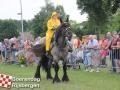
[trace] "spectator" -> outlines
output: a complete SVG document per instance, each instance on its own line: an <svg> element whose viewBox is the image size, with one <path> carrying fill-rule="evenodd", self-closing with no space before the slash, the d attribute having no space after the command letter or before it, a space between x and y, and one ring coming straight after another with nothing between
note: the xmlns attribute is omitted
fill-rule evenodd
<svg viewBox="0 0 120 90"><path fill-rule="evenodd" d="M108 45L108 43L105 39L104 35L101 35L100 38L99 44L101 51L100 56L102 61L103 60L106 66L106 57L108 54L108 49L106 48ZM102 62L101 63L102 65Z"/></svg>
<svg viewBox="0 0 120 90"><path fill-rule="evenodd" d="M35 45L39 44L41 37L39 37L35 39L35 44L33 45Z"/></svg>
<svg viewBox="0 0 120 90"><path fill-rule="evenodd" d="M2 43L0 41L0 62L2 62Z"/></svg>
<svg viewBox="0 0 120 90"><path fill-rule="evenodd" d="M17 43L16 39L12 39L14 38L10 39L11 45L10 45L12 57L12 63L16 63L17 62L17 58L16 58L15 54L17 51Z"/></svg>
<svg viewBox="0 0 120 90"><path fill-rule="evenodd" d="M34 45L34 39L32 39L30 40L32 45Z"/></svg>
<svg viewBox="0 0 120 90"><path fill-rule="evenodd" d="M38 37L38 41L40 41L41 37Z"/></svg>
<svg viewBox="0 0 120 90"><path fill-rule="evenodd" d="M74 68L77 69L76 66L76 64L80 62L81 63L83 63L83 58L84 58L82 45L80 45L76 51L76 57L75 55L76 58L74 62Z"/></svg>
<svg viewBox="0 0 120 90"><path fill-rule="evenodd" d="M107 37L106 41L108 42L108 47L107 45L106 49L109 49L110 60L112 61L112 65L114 68L113 69L113 73L116 73L116 64L114 59L113 52L111 51L113 51L111 47L112 41L113 41L113 37L112 37L110 32L107 32Z"/></svg>
<svg viewBox="0 0 120 90"><path fill-rule="evenodd" d="M28 39L26 39L25 42L25 48L26 56L25 54L27 61L27 65L29 65L29 54L30 56L29 50L29 46L30 44Z"/></svg>
<svg viewBox="0 0 120 90"><path fill-rule="evenodd" d="M29 40L27 37L24 41L24 48L26 48L27 43L28 45Z"/></svg>
<svg viewBox="0 0 120 90"><path fill-rule="evenodd" d="M72 37L74 45L74 50L76 50L78 46L78 40L75 34L73 34L73 37Z"/></svg>
<svg viewBox="0 0 120 90"><path fill-rule="evenodd" d="M84 55L84 62L85 68L85 72L86 72L90 71L88 69L88 61L87 54L90 53L91 50L87 49L87 46L89 41L89 37L87 35L85 38L85 41L83 45Z"/></svg>
<svg viewBox="0 0 120 90"><path fill-rule="evenodd" d="M113 37L112 37L110 32L107 32L107 37L106 42L107 40L108 44L107 48L110 49L111 49L111 42L113 41Z"/></svg>
<svg viewBox="0 0 120 90"><path fill-rule="evenodd" d="M93 35L93 38L97 40L97 36L95 35Z"/></svg>
<svg viewBox="0 0 120 90"><path fill-rule="evenodd" d="M6 48L4 40L2 43L2 56L3 56L5 60L6 56L5 58L5 53L6 49L5 51Z"/></svg>
<svg viewBox="0 0 120 90"><path fill-rule="evenodd" d="M34 52L32 50L33 44L30 44L30 48L29 46L30 50L30 55L29 66L33 66L34 64L33 65L34 61L34 57L35 59Z"/></svg>
<svg viewBox="0 0 120 90"><path fill-rule="evenodd" d="M32 50L31 51L32 47L31 43L28 39L26 42L25 48L27 61L27 65L29 66L33 66L34 58Z"/></svg>
<svg viewBox="0 0 120 90"><path fill-rule="evenodd" d="M72 63L76 62L75 61L75 58L76 50L78 47L78 40L75 34L73 34L71 42L73 43L73 50L70 56L71 58ZM74 67L73 67L74 69L76 68ZM72 69L72 68L71 67L71 69Z"/></svg>
<svg viewBox="0 0 120 90"><path fill-rule="evenodd" d="M77 45L78 49L81 44L81 42L79 38L77 36L78 42L78 47Z"/></svg>
<svg viewBox="0 0 120 90"><path fill-rule="evenodd" d="M34 45L35 45L39 44L38 39L37 37L34 41Z"/></svg>
<svg viewBox="0 0 120 90"><path fill-rule="evenodd" d="M94 36L90 35L89 37L90 41L89 40L87 48L91 50L91 52L87 54L88 61L88 65L91 67L91 71L89 72L94 72L93 66L94 64L93 63L93 59L96 58L97 67L97 71L95 72L100 72L100 59L99 55L100 53L99 48L99 44L97 40L92 37Z"/></svg>
<svg viewBox="0 0 120 90"><path fill-rule="evenodd" d="M24 50L24 42L22 40L18 40L18 50Z"/></svg>
<svg viewBox="0 0 120 90"><path fill-rule="evenodd" d="M118 67L118 74L120 74L120 38L118 36L116 31L114 31L113 34L113 38L114 38L112 42L112 46L111 47L113 51L114 60L116 60L116 63Z"/></svg>
<svg viewBox="0 0 120 90"><path fill-rule="evenodd" d="M96 67L96 58L94 56L93 61L94 59L94 64ZM97 40L97 36L95 35L93 35L93 38Z"/></svg>
<svg viewBox="0 0 120 90"><path fill-rule="evenodd" d="M11 51L10 46L10 41L8 39L4 39L6 51L5 52L6 54L5 55L6 57L5 58L6 60L10 60L10 55Z"/></svg>
<svg viewBox="0 0 120 90"><path fill-rule="evenodd" d="M69 52L69 53L68 57L69 55L69 60L71 63L72 65L75 59L74 52L75 51ZM70 47L71 47L73 51L74 49L74 44L72 38L71 41L68 42ZM70 66L71 70L73 67L74 66Z"/></svg>

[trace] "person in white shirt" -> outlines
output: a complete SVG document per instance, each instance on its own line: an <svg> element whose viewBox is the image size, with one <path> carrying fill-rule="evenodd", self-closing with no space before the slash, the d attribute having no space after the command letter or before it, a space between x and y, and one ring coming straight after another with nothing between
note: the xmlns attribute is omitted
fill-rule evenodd
<svg viewBox="0 0 120 90"><path fill-rule="evenodd" d="M77 63L80 63L78 62L83 63L84 57L82 45L81 45L77 48L76 52L76 56L75 54L76 58L74 63L74 67L76 70Z"/></svg>

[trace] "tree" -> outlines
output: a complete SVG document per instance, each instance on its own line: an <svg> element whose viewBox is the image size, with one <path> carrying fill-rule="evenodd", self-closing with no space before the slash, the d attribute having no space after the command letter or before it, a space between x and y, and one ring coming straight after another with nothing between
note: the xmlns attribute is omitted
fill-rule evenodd
<svg viewBox="0 0 120 90"><path fill-rule="evenodd" d="M55 11L59 14L59 16L63 18L63 16L64 18L66 14L65 14L63 6L59 5L58 5L55 7L52 2L49 1L51 0L45 0L45 6L42 6L40 11L36 14L32 20L32 24L30 29L32 30L34 37L43 36L45 36L47 29L47 22L51 17L52 12Z"/></svg>
<svg viewBox="0 0 120 90"><path fill-rule="evenodd" d="M82 10L81 11L81 14L86 13L88 13L88 18L89 16L88 20L92 22L94 26L94 27L98 27L99 31L99 33L103 32L101 33L105 32L105 28L108 22L108 17L109 17L114 13L115 13L117 9L119 6L120 1L118 0L77 0L78 9Z"/></svg>
<svg viewBox="0 0 120 90"><path fill-rule="evenodd" d="M19 33L17 31L17 27L15 23L15 22L12 21L14 20L0 20L0 41L2 41L6 38L11 38L15 36L16 37L18 37Z"/></svg>
<svg viewBox="0 0 120 90"><path fill-rule="evenodd" d="M57 5L55 9L55 10L58 14L60 16L58 17L65 18L66 14L62 5Z"/></svg>
<svg viewBox="0 0 120 90"><path fill-rule="evenodd" d="M74 20L71 20L69 21L71 25L71 29L73 32L74 33L80 38L81 36L80 23L78 23Z"/></svg>
<svg viewBox="0 0 120 90"><path fill-rule="evenodd" d="M105 13L106 11L109 15L109 13L115 14L120 5L120 0L102 0L103 2L103 8L105 9Z"/></svg>
<svg viewBox="0 0 120 90"><path fill-rule="evenodd" d="M89 19L91 19L93 23L93 25L100 27L99 28L100 34L103 30L103 28L107 20L107 15L104 9L102 3L103 5L103 1L101 0L77 0L78 9L82 10L81 14L82 13L86 13L84 12L88 13Z"/></svg>
<svg viewBox="0 0 120 90"><path fill-rule="evenodd" d="M112 32L113 30L120 31L120 9L114 16L112 22L113 23L108 24L108 31Z"/></svg>
<svg viewBox="0 0 120 90"><path fill-rule="evenodd" d="M83 35L95 34L94 31L94 26L90 24L87 24L90 22L86 21L85 21L81 23L79 23L73 20L70 20L71 28L71 29L73 32L74 33L75 33L81 40Z"/></svg>

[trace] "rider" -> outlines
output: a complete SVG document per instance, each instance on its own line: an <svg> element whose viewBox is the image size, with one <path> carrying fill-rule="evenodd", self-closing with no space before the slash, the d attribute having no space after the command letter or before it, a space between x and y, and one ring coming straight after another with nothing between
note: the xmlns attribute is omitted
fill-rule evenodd
<svg viewBox="0 0 120 90"><path fill-rule="evenodd" d="M58 14L55 12L53 12L51 16L51 18L52 19L48 20L47 25L48 31L47 29L46 36L46 54L47 56L50 48L50 43L53 35L55 31L54 30L61 24L59 19L58 18Z"/></svg>

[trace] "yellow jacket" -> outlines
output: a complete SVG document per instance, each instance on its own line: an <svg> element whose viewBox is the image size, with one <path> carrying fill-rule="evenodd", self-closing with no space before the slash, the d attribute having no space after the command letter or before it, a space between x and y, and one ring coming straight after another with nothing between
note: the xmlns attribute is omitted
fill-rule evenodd
<svg viewBox="0 0 120 90"><path fill-rule="evenodd" d="M50 47L50 43L53 35L55 31L50 29L53 29L51 28L57 27L61 24L59 19L58 18L55 22L53 19L53 15L57 15L57 16L59 15L55 12L53 12L51 18L47 23L47 25L48 29L46 33L46 51L49 51Z"/></svg>
<svg viewBox="0 0 120 90"><path fill-rule="evenodd" d="M54 32L54 30L50 30L54 27L57 27L61 24L59 19L56 20L56 23L53 19L53 16L57 14L58 15L56 12L53 12L51 18L47 23L48 31L46 32Z"/></svg>

